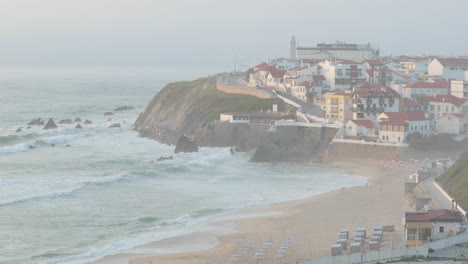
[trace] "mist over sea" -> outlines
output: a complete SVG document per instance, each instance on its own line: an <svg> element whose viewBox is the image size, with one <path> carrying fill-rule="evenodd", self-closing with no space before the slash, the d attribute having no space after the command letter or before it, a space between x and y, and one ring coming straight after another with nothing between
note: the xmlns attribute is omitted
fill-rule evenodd
<svg viewBox="0 0 468 264"><path fill-rule="evenodd" d="M181 70L142 68L62 68L46 69L0 68L0 264L64 263L71 264L85 263L144 244L189 232L191 227L227 212L284 201L304 198L342 187L364 184L365 177L347 175L345 171L312 164L282 164L248 163L249 153L237 153L233 155L226 148L201 148L198 153L172 155L173 148L138 136L132 125L154 95L169 82L206 76L206 72L199 70ZM56 123L62 119L88 119L94 122L90 125L84 125L82 130L74 129L75 124L59 125L59 129L44 131L41 126L27 129L26 123L39 116L44 119L53 118ZM114 116L104 116L103 113L124 105L135 106L135 110L116 112ZM156 162L159 156L175 155L173 160ZM121 123L121 128L107 128L112 123ZM14 133L21 126L23 131Z"/></svg>

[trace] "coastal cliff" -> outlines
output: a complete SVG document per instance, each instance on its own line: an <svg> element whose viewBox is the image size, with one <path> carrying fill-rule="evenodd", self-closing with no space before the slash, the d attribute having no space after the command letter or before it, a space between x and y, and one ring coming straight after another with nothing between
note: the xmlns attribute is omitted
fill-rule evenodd
<svg viewBox="0 0 468 264"><path fill-rule="evenodd" d="M256 144L246 144L248 138L256 138L260 135L264 135L266 129L235 126L224 126L214 122L222 112L235 112L264 111L271 110L273 104L277 104L280 111L284 111L285 105L282 100L275 98L266 99L248 95L229 94L216 89L216 77L212 76L188 82L180 82L168 84L152 99L146 109L138 118L135 123L135 129L140 132L140 136L157 140L164 144L175 145L181 134L194 139L202 146L239 146L244 145L243 149L248 150L254 148Z"/></svg>

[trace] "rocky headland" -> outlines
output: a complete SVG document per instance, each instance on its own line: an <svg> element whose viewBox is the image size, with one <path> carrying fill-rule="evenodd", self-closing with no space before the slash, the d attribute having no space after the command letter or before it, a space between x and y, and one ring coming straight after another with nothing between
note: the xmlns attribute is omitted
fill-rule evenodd
<svg viewBox="0 0 468 264"><path fill-rule="evenodd" d="M289 161L300 162L319 161L324 151L335 134L337 130L329 128L325 129L320 127L292 127L272 129L271 124L225 123L217 122L220 113L233 112L267 111L272 109L272 104L277 104L280 112L292 108L277 98L259 98L251 95L231 94L216 89L216 77L208 77L189 82L181 82L168 84L152 99L144 112L140 114L135 123L135 128L141 136L156 140L164 144L175 145L179 142L193 142L202 147L232 147L240 151L254 151L252 161L264 162L271 161ZM197 150L193 145L189 149ZM177 145L177 150L182 149Z"/></svg>

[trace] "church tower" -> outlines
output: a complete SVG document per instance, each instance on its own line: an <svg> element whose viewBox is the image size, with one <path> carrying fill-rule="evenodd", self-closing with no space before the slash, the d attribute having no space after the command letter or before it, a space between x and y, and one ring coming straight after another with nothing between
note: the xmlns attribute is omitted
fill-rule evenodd
<svg viewBox="0 0 468 264"><path fill-rule="evenodd" d="M290 59L295 60L297 60L296 49L297 45L296 40L294 35L293 35L290 42Z"/></svg>

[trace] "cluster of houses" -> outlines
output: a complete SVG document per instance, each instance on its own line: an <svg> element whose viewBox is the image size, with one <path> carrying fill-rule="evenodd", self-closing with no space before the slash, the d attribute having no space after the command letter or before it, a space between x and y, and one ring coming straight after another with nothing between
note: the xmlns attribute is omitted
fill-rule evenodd
<svg viewBox="0 0 468 264"><path fill-rule="evenodd" d="M346 138L372 139L378 142L401 144L407 142L408 135L417 132L424 136L445 133L460 135L466 135L468 130L468 58L460 57L452 58L435 56L415 57L406 56L392 57L379 57L379 46L368 44L348 44L341 42L330 44L319 44L315 47L297 47L294 37L292 38L290 58L281 58L259 64L247 70L246 81L248 86L276 90L288 93L305 102L312 102L321 106L323 110L323 118L342 121L343 126L341 137Z"/></svg>

